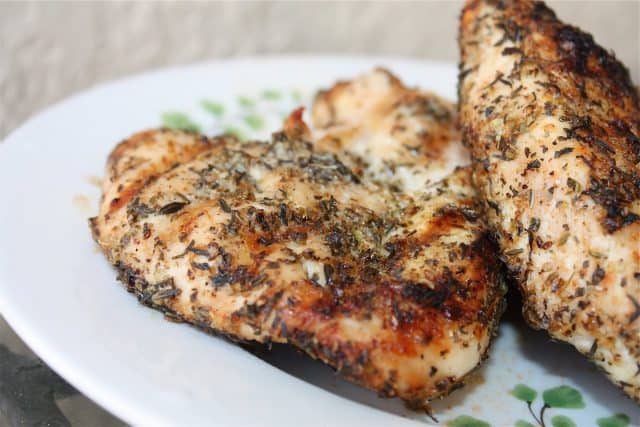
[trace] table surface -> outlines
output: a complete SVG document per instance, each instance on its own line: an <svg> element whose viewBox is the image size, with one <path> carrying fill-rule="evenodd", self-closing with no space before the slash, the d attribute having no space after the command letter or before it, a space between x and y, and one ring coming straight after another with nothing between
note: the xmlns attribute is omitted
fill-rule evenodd
<svg viewBox="0 0 640 427"><path fill-rule="evenodd" d="M1 316L0 319L0 426L80 426L113 427L126 425L82 395L43 363L20 339L11 329Z"/></svg>
<svg viewBox="0 0 640 427"><path fill-rule="evenodd" d="M48 105L88 86L151 68L239 55L297 52L316 53L350 53L405 56L457 61L456 31L461 1L433 1L429 2L371 3L208 3L74 3L0 3L0 90L0 138L4 137L26 119ZM30 351L0 316L0 425L103 426L118 426L124 424L90 401L53 372ZM601 1L551 1L551 5L561 17L589 30L603 45L613 49L629 68L636 83L640 82L640 2L633 0L605 0ZM403 25L388 25L402 20Z"/></svg>

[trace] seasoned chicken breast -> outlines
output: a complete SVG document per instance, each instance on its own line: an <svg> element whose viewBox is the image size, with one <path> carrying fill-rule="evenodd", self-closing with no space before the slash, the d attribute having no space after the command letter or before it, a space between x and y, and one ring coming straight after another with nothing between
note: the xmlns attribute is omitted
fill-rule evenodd
<svg viewBox="0 0 640 427"><path fill-rule="evenodd" d="M474 0L467 2L462 15L460 30L461 63L459 88L461 118L465 143L471 148L475 167L475 181L485 200L488 218L498 237L503 256L519 283L525 299L524 313L532 326L548 330L553 338L570 343L594 361L632 398L640 402L640 108L638 95L624 66L611 54L595 43L592 37L576 28L562 23L542 2Z"/></svg>
<svg viewBox="0 0 640 427"><path fill-rule="evenodd" d="M211 139L182 131L158 130L140 133L121 143L109 157L99 216L91 220L93 236L120 273L120 279L143 303L164 311L170 318L186 321L212 332L224 334L234 340L289 343L333 367L346 378L377 391L383 396L396 396L425 409L427 400L447 393L481 362L487 351L504 298L496 250L483 222L468 170L457 171L444 180L412 192L372 181L363 171L347 165L360 160L316 147L298 110L288 119L284 131L276 133L270 142L242 142L226 136ZM451 135L450 143L459 144L450 105L444 104L449 117L431 121L424 131ZM428 140L406 138L413 148Z"/></svg>
<svg viewBox="0 0 640 427"><path fill-rule="evenodd" d="M459 131L456 126L457 114L452 104L436 95L405 87L399 79L385 69L377 69L350 81L339 82L330 89L319 92L314 100L311 117L315 130L316 146L337 153L359 172L364 173L369 181L407 192L422 191L426 186L434 183L449 175L457 168L470 163L468 150L463 146Z"/></svg>

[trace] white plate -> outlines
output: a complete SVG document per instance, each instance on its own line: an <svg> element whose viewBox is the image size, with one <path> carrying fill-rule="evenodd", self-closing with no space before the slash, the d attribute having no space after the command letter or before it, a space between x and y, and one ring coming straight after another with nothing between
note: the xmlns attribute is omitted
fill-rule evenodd
<svg viewBox="0 0 640 427"><path fill-rule="evenodd" d="M378 64L390 68L411 85L419 85L453 99L456 91L456 68L450 64L387 58L307 57L239 59L158 71L100 86L71 98L43 112L10 135L0 147L0 311L30 347L63 377L104 407L129 423L149 425L351 425L406 425L431 422L426 416L406 410L398 400L385 400L341 380L326 367L279 347L259 358L238 347L190 327L165 321L160 314L138 304L116 280L116 275L92 242L86 219L96 212L99 191L94 182L102 172L107 155L116 143L137 130L161 125L161 117L173 125L189 119L210 134L231 127L247 135L266 134L276 129L283 114L307 100L316 88L329 86L336 78L349 78ZM468 386L434 405L436 417L444 424L479 427L479 419L497 426L514 425L518 419L536 426L544 396L556 406L581 406L577 408L551 407L543 413L547 426L560 424L566 416L578 425L596 425L598 419L618 413L626 414L632 425L640 424L640 409L568 346L549 342L545 335L528 330L515 314L503 323L489 359ZM513 396L532 395L536 394L530 414L527 403ZM516 388L520 393L510 393L517 384L525 384L532 389ZM201 105L203 98L210 101L208 110Z"/></svg>

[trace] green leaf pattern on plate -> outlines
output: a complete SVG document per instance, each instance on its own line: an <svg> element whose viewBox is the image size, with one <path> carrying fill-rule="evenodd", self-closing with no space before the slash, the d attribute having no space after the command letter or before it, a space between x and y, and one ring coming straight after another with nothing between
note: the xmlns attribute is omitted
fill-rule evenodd
<svg viewBox="0 0 640 427"><path fill-rule="evenodd" d="M628 427L630 424L630 418L625 414L616 414L612 416L604 418L599 418L597 421L597 425L600 427Z"/></svg>
<svg viewBox="0 0 640 427"><path fill-rule="evenodd" d="M555 388L548 389L543 392L543 400L546 405L552 408L566 408L581 409L585 407L585 405L581 393L577 390L567 385L563 385Z"/></svg>
<svg viewBox="0 0 640 427"><path fill-rule="evenodd" d="M161 117L162 125L168 128L202 132L209 135L232 134L243 140L268 138L270 132L281 128L284 121L293 110L301 105L309 106L310 97L307 92L296 89L289 89L269 88L251 93L242 94L231 98L219 99L208 97L201 99L198 103L196 109L186 109L182 111L171 111L164 113Z"/></svg>
<svg viewBox="0 0 640 427"><path fill-rule="evenodd" d="M187 114L179 112L167 112L162 115L162 122L163 126L172 129L178 129L188 131L196 132L200 132L200 128Z"/></svg>
<svg viewBox="0 0 640 427"><path fill-rule="evenodd" d="M526 402L529 413L534 420L535 424L529 422L521 419L517 420L514 427L542 427L550 425L545 422L545 411L552 409L581 409L585 408L585 404L582 394L576 389L567 385L562 385L544 390L542 393L543 404L538 411L534 411L532 404L538 396L538 392L534 389L524 384L517 384L508 392L514 397L519 400ZM617 414L610 417L597 419L597 423L599 427L628 427L630 421L628 416L624 414ZM561 414L555 414L550 421L552 427L577 427L577 425L572 419L565 415Z"/></svg>
<svg viewBox="0 0 640 427"><path fill-rule="evenodd" d="M260 116L256 115L249 115L244 118L246 124L253 130L258 130L262 129L264 125L264 121L263 120Z"/></svg>
<svg viewBox="0 0 640 427"><path fill-rule="evenodd" d="M492 427L489 423L467 415L461 415L450 421L446 424L450 427Z"/></svg>
<svg viewBox="0 0 640 427"><path fill-rule="evenodd" d="M217 117L219 117L223 115L225 111L225 109L223 105L219 103L213 101L207 100L203 100L201 103L202 108Z"/></svg>
<svg viewBox="0 0 640 427"><path fill-rule="evenodd" d="M577 427L575 423L568 417L563 415L557 415L551 418L551 425L554 427Z"/></svg>
<svg viewBox="0 0 640 427"><path fill-rule="evenodd" d="M275 101L279 100L282 96L280 92L276 90L271 89L267 89L262 92L262 96L263 98L271 101Z"/></svg>
<svg viewBox="0 0 640 427"><path fill-rule="evenodd" d="M526 402L530 402L534 401L537 396L537 392L533 389L523 384L517 384L510 392L510 394L518 399Z"/></svg>
<svg viewBox="0 0 640 427"><path fill-rule="evenodd" d="M230 126L226 128L225 128L223 133L225 134L232 135L236 137L241 140L247 140L247 136L239 129L236 127Z"/></svg>
<svg viewBox="0 0 640 427"><path fill-rule="evenodd" d="M237 100L239 105L242 107L246 108L250 108L254 106L255 105L253 100L247 96L241 95L242 96L238 96Z"/></svg>

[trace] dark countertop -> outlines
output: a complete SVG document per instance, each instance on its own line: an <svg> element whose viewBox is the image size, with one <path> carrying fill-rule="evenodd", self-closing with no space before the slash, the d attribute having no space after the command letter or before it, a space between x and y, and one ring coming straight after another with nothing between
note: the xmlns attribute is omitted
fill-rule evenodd
<svg viewBox="0 0 640 427"><path fill-rule="evenodd" d="M32 352L13 331L4 319L0 316L0 426L80 426L107 427L124 426L125 424L94 403L75 389L53 371Z"/></svg>

